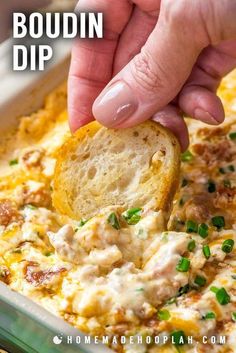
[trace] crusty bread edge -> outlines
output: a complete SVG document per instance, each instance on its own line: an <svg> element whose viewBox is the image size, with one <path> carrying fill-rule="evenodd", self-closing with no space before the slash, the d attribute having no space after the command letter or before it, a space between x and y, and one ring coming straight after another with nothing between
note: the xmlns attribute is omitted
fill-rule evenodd
<svg viewBox="0 0 236 353"><path fill-rule="evenodd" d="M67 192L63 187L62 189L59 181L59 177L64 159L68 152L68 149L72 150L73 146L74 146L75 151L78 144L83 141L86 136L93 137L99 129L103 127L96 121L94 121L80 128L73 136L68 138L61 148L58 153L54 177L53 193L52 195L53 205L61 214L65 214L72 218L78 218L78 215L73 211L72 206L68 202L68 197ZM161 132L168 135L173 148L173 161L168 177L161 180L161 185L159 185L159 192L156 196L156 205L153 205L153 209L163 210L168 218L172 207L172 203L175 194L179 186L180 166L180 146L178 140L170 130L153 121L149 121L150 124L156 124ZM158 179L156 183L160 183L160 179Z"/></svg>

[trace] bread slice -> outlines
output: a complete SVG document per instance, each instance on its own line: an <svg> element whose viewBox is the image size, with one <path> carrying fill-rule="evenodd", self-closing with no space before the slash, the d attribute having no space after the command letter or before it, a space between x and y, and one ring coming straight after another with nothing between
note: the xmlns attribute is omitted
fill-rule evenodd
<svg viewBox="0 0 236 353"><path fill-rule="evenodd" d="M99 213L101 209L110 206L119 206L125 209L129 209L135 207L150 208L154 210L163 210L169 212L172 201L177 188L179 179L180 151L179 143L172 133L157 123L150 120L132 128L122 129L107 129L95 121L79 129L74 136L70 137L60 150L56 167L54 182L53 203L58 211L76 219L89 218Z"/></svg>

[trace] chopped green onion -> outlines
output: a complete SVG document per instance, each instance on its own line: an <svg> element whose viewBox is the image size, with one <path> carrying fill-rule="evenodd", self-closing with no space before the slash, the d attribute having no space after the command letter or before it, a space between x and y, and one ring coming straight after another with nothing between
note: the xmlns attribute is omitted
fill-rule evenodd
<svg viewBox="0 0 236 353"><path fill-rule="evenodd" d="M194 281L195 284L201 287L203 287L206 283L206 278L201 276L197 275Z"/></svg>
<svg viewBox="0 0 236 353"><path fill-rule="evenodd" d="M236 132L233 132L229 133L229 138L232 140L236 140Z"/></svg>
<svg viewBox="0 0 236 353"><path fill-rule="evenodd" d="M224 241L222 245L222 251L226 253L228 253L232 252L234 245L234 240L232 239L228 239Z"/></svg>
<svg viewBox="0 0 236 353"><path fill-rule="evenodd" d="M234 172L235 170L235 169L234 165L229 165L228 168L229 171Z"/></svg>
<svg viewBox="0 0 236 353"><path fill-rule="evenodd" d="M217 287L213 286L211 286L210 289L213 293L217 293L217 292L219 289Z"/></svg>
<svg viewBox="0 0 236 353"><path fill-rule="evenodd" d="M177 345L182 345L186 343L186 338L185 333L181 330L177 331L175 331L171 332L170 337L171 335L171 340L172 344L176 345L179 346Z"/></svg>
<svg viewBox="0 0 236 353"><path fill-rule="evenodd" d="M79 227L82 227L89 221L85 219L81 219L78 224ZM78 229L77 228L77 230L78 230Z"/></svg>
<svg viewBox="0 0 236 353"><path fill-rule="evenodd" d="M46 252L43 254L47 257L51 256L53 253L54 252L48 252L50 251Z"/></svg>
<svg viewBox="0 0 236 353"><path fill-rule="evenodd" d="M137 292L143 292L144 290L144 288L140 287L142 288L138 288L134 290Z"/></svg>
<svg viewBox="0 0 236 353"><path fill-rule="evenodd" d="M29 208L27 209L36 210L37 208L37 207L31 204L26 204L25 207Z"/></svg>
<svg viewBox="0 0 236 353"><path fill-rule="evenodd" d="M226 173L224 168L222 166L221 168L220 166L219 171L221 174L225 174Z"/></svg>
<svg viewBox="0 0 236 353"><path fill-rule="evenodd" d="M9 163L10 166L13 166L18 164L18 159L12 159L14 160L10 160Z"/></svg>
<svg viewBox="0 0 236 353"><path fill-rule="evenodd" d="M184 162L188 162L192 160L193 159L193 155L188 149L187 151L181 154L181 160Z"/></svg>
<svg viewBox="0 0 236 353"><path fill-rule="evenodd" d="M218 229L219 229L225 226L225 220L223 216L216 216L211 219L212 223L213 227L214 226Z"/></svg>
<svg viewBox="0 0 236 353"><path fill-rule="evenodd" d="M207 260L208 259L209 259L211 255L211 253L210 249L208 245L204 245L203 248L203 253Z"/></svg>
<svg viewBox="0 0 236 353"><path fill-rule="evenodd" d="M224 288L221 288L217 291L216 296L216 297L218 301L221 305L227 305L230 301L230 297L226 290Z"/></svg>
<svg viewBox="0 0 236 353"><path fill-rule="evenodd" d="M236 280L236 275L232 275L232 277L231 275L232 279Z"/></svg>
<svg viewBox="0 0 236 353"><path fill-rule="evenodd" d="M202 238L206 238L208 235L208 230L209 228L207 224L203 223L199 225L198 229L198 233Z"/></svg>
<svg viewBox="0 0 236 353"><path fill-rule="evenodd" d="M161 320L166 321L170 319L170 314L168 310L164 309L163 310L159 310L157 314L159 320Z"/></svg>
<svg viewBox="0 0 236 353"><path fill-rule="evenodd" d="M180 288L177 294L177 297L179 297L183 295L184 294L188 293L190 290L191 289L189 284L184 285L186 286L180 287Z"/></svg>
<svg viewBox="0 0 236 353"><path fill-rule="evenodd" d="M168 305L170 305L176 303L176 297L171 297L173 298L168 299L165 304Z"/></svg>
<svg viewBox="0 0 236 353"><path fill-rule="evenodd" d="M190 260L188 258L182 257L181 258L179 261L179 262L176 267L176 270L180 272L187 272L189 270L190 264Z"/></svg>
<svg viewBox="0 0 236 353"><path fill-rule="evenodd" d="M215 319L216 317L215 313L213 312L208 312L207 314L203 316L203 319L206 320L211 319Z"/></svg>
<svg viewBox="0 0 236 353"><path fill-rule="evenodd" d="M182 182L181 187L184 187L188 185L188 180L184 178L183 178Z"/></svg>
<svg viewBox="0 0 236 353"><path fill-rule="evenodd" d="M22 252L23 251L19 248L15 248L17 249L13 249L12 252L13 253L17 254L21 254Z"/></svg>
<svg viewBox="0 0 236 353"><path fill-rule="evenodd" d="M219 304L223 305L227 305L230 301L230 297L226 290L222 287L223 288L211 287L210 290L214 293L216 294L216 298L219 303Z"/></svg>
<svg viewBox="0 0 236 353"><path fill-rule="evenodd" d="M128 210L123 213L122 212L122 216L126 221L129 225L133 225L137 224L140 220L141 219L141 215L142 209L140 208L133 208Z"/></svg>
<svg viewBox="0 0 236 353"><path fill-rule="evenodd" d="M236 322L236 312L233 312L231 316L233 321Z"/></svg>
<svg viewBox="0 0 236 353"><path fill-rule="evenodd" d="M134 225L138 223L140 221L141 217L140 215L136 214L134 215L128 220L127 221L128 224L130 225Z"/></svg>
<svg viewBox="0 0 236 353"><path fill-rule="evenodd" d="M117 217L115 213L114 212L110 214L107 220L110 225L114 228L118 230L120 229L120 225Z"/></svg>
<svg viewBox="0 0 236 353"><path fill-rule="evenodd" d="M186 225L186 232L189 233L197 233L198 229L198 227L197 223L191 220L187 220Z"/></svg>
<svg viewBox="0 0 236 353"><path fill-rule="evenodd" d="M195 240L191 239L193 240L190 240L189 244L188 242L188 251L191 252L196 248L196 244Z"/></svg>
<svg viewBox="0 0 236 353"><path fill-rule="evenodd" d="M211 193L215 192L216 190L216 186L214 182L210 180L208 182L208 192Z"/></svg>
<svg viewBox="0 0 236 353"><path fill-rule="evenodd" d="M223 182L224 186L227 188L231 188L231 184L230 180L226 179L228 180L225 179Z"/></svg>

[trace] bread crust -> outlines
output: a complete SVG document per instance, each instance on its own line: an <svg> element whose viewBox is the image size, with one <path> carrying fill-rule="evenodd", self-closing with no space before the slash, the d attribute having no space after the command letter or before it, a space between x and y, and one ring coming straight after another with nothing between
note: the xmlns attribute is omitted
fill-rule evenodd
<svg viewBox="0 0 236 353"><path fill-rule="evenodd" d="M179 184L180 156L180 147L176 138L170 131L153 121L147 121L135 127L119 130L105 128L97 122L93 122L79 129L76 134L68 139L59 151L54 178L53 204L59 212L76 219L89 218L99 213L101 209L110 206L118 206L126 209L134 207L150 208L154 210L162 210L169 214L174 196Z"/></svg>

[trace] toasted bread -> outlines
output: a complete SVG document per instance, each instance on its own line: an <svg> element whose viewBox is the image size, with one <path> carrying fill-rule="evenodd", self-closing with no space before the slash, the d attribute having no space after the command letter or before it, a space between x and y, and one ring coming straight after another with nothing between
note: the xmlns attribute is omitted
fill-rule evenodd
<svg viewBox="0 0 236 353"><path fill-rule="evenodd" d="M178 185L180 160L180 149L178 141L167 129L152 121L147 121L133 128L121 129L107 129L95 121L79 129L76 134L68 139L60 151L56 167L54 182L53 203L58 211L76 219L89 218L99 213L101 209L110 206L119 206L125 209L136 207L145 207L168 212Z"/></svg>

